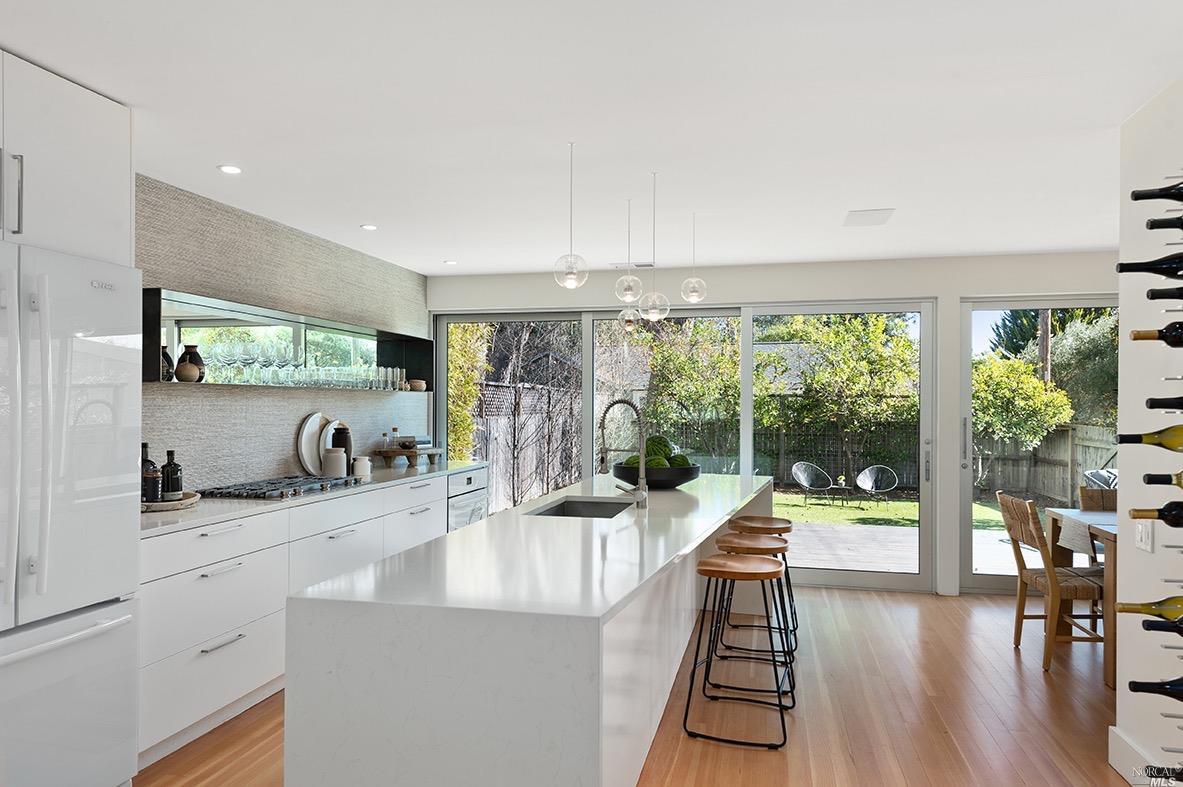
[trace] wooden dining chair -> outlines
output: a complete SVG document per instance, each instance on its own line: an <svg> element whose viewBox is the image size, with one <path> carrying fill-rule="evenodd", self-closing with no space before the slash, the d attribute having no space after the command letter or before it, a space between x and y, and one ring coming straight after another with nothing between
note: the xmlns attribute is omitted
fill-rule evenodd
<svg viewBox="0 0 1183 787"><path fill-rule="evenodd" d="M1091 620L1093 627L1100 616L1094 603L1102 599L1103 567L1070 568L1053 566L1052 552L1034 502L1005 494L999 490L997 496L1004 523L1009 534L1018 574L1014 639L1014 648L1020 648L1023 621L1029 619L1044 619L1045 639L1042 665L1045 672L1050 670L1055 642L1103 642L1103 637L1076 622L1081 619ZM1026 597L1030 586L1042 593L1045 599L1045 614L1026 614ZM1021 545L1032 547L1040 553L1044 568L1027 568ZM1070 610L1075 599L1089 602L1089 613L1077 614ZM1084 636L1056 633L1061 621L1082 632ZM1068 602L1068 613L1061 612L1061 602Z"/></svg>

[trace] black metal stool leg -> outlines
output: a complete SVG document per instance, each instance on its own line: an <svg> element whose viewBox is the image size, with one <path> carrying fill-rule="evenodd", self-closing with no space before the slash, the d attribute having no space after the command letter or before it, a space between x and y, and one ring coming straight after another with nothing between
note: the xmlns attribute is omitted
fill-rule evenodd
<svg viewBox="0 0 1183 787"><path fill-rule="evenodd" d="M694 657L692 663L692 670L689 678L686 705L684 713L683 726L685 732L691 737L698 737L698 734L690 730L688 726L688 721L691 699L694 693L694 684L699 662L703 635L706 624L706 618L707 604L712 584L712 580L708 577L700 612ZM712 628L716 625L713 615L712 620Z"/></svg>

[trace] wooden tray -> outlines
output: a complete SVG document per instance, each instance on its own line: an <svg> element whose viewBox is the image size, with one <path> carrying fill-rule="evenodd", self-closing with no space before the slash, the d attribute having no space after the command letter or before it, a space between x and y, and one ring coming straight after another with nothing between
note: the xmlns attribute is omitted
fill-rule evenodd
<svg viewBox="0 0 1183 787"><path fill-rule="evenodd" d="M426 456L430 465L435 465L443 452L442 448L420 447L422 448L408 449L395 448L389 449L380 449L369 452L374 455L382 457L387 467L394 467L394 460L398 457L404 457L410 467L417 464L420 456Z"/></svg>
<svg viewBox="0 0 1183 787"><path fill-rule="evenodd" d="M181 500L176 501L148 502L141 502L141 513L156 512L165 512L186 509L195 505L201 498L200 493L193 491L185 491Z"/></svg>

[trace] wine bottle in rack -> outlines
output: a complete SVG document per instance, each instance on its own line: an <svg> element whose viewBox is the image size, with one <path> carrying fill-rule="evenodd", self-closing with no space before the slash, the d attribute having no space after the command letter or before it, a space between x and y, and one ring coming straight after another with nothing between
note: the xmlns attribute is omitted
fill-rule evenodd
<svg viewBox="0 0 1183 787"><path fill-rule="evenodd" d="M1183 701L1183 676L1172 680L1151 682L1147 681L1129 681L1128 687L1131 692L1156 694Z"/></svg>
<svg viewBox="0 0 1183 787"><path fill-rule="evenodd" d="M1172 229L1183 230L1183 216L1168 217L1147 219L1146 228L1151 230L1162 229Z"/></svg>
<svg viewBox="0 0 1183 787"><path fill-rule="evenodd" d="M1177 501L1172 501L1157 509L1130 509L1129 514L1130 519L1159 520L1172 527L1183 527L1183 502Z"/></svg>
<svg viewBox="0 0 1183 787"><path fill-rule="evenodd" d="M1176 348L1183 347L1183 321L1178 321L1167 324L1163 329L1131 330L1130 339L1137 341L1157 340Z"/></svg>
<svg viewBox="0 0 1183 787"><path fill-rule="evenodd" d="M1176 425L1153 432L1139 434L1133 433L1119 434L1117 440L1118 444L1140 444L1157 445L1168 450L1179 452L1183 452L1183 425Z"/></svg>
<svg viewBox="0 0 1183 787"><path fill-rule="evenodd" d="M1133 190L1130 195L1131 201L1139 201L1161 199L1171 200L1183 202L1183 182L1157 188L1141 189Z"/></svg>
<svg viewBox="0 0 1183 787"><path fill-rule="evenodd" d="M1154 260L1134 262L1120 262L1115 266L1118 273L1151 273L1174 279L1183 279L1183 252L1177 252Z"/></svg>
<svg viewBox="0 0 1183 787"><path fill-rule="evenodd" d="M1157 409L1178 410L1183 409L1183 396L1177 396L1175 397L1151 397L1146 400L1146 407L1150 409Z"/></svg>
<svg viewBox="0 0 1183 787"><path fill-rule="evenodd" d="M1174 287L1170 288L1163 288L1151 289L1147 291L1146 296L1148 300L1183 300L1183 287Z"/></svg>
<svg viewBox="0 0 1183 787"><path fill-rule="evenodd" d="M1174 596L1162 599L1158 601L1138 603L1122 602L1115 603L1114 607L1117 612L1142 614L1160 618L1167 621L1176 621L1183 617L1183 596Z"/></svg>
<svg viewBox="0 0 1183 787"><path fill-rule="evenodd" d="M1183 626L1176 622L1161 620L1142 620L1141 625L1144 630L1149 631L1172 633L1183 636Z"/></svg>
<svg viewBox="0 0 1183 787"><path fill-rule="evenodd" d="M1145 485L1174 485L1183 488L1183 471L1171 474L1144 474L1142 480Z"/></svg>

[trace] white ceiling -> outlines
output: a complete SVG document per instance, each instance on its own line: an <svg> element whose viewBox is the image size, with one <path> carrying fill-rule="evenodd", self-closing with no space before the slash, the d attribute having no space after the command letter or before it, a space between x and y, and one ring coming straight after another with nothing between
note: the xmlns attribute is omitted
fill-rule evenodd
<svg viewBox="0 0 1183 787"><path fill-rule="evenodd" d="M0 0L0 45L134 106L139 171L428 274L440 275L548 269L567 246L567 145L576 147L576 249L596 268L624 259L624 199L634 198L634 258L649 258L649 171L658 169L658 264L688 264L690 211L698 211L699 262L719 264L1110 248L1117 242L1117 129L1124 117L1183 73L1183 4L1177 0L967 1L931 0L775 0L771 2L660 2L288 0L204 0L200 3ZM848 209L897 208L886 227L843 227ZM214 168L225 161L243 166L244 175L228 178Z"/></svg>

